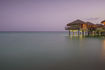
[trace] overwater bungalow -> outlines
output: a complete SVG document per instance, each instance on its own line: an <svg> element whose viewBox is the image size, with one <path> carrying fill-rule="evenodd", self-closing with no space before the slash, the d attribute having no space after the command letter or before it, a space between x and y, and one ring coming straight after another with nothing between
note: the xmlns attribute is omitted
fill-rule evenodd
<svg viewBox="0 0 105 70"><path fill-rule="evenodd" d="M66 25L65 30L69 30L69 35L71 35L72 33L72 35L76 34L77 35L82 35L80 34L85 35L105 35L105 21L102 21L101 24L96 24L89 22L85 22L81 20L77 19L79 20L72 21L74 22L69 23ZM104 24L104 25L103 26L103 24Z"/></svg>
<svg viewBox="0 0 105 70"><path fill-rule="evenodd" d="M104 20L100 23L103 24L105 27L105 20Z"/></svg>

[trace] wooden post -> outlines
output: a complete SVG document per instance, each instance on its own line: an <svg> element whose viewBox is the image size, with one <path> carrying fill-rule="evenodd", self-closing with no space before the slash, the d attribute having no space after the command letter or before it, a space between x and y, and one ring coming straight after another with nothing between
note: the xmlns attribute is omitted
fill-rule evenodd
<svg viewBox="0 0 105 70"><path fill-rule="evenodd" d="M94 31L94 36L96 36L96 31Z"/></svg>
<svg viewBox="0 0 105 70"><path fill-rule="evenodd" d="M99 35L99 30L98 32L98 37Z"/></svg>
<svg viewBox="0 0 105 70"><path fill-rule="evenodd" d="M75 34L76 34L77 37L78 35L78 29Z"/></svg>
<svg viewBox="0 0 105 70"><path fill-rule="evenodd" d="M84 36L86 35L85 32L86 33L84 29Z"/></svg>
<svg viewBox="0 0 105 70"><path fill-rule="evenodd" d="M101 32L99 30L99 36L101 36Z"/></svg>
<svg viewBox="0 0 105 70"><path fill-rule="evenodd" d="M73 37L74 35L74 30L73 32Z"/></svg>
<svg viewBox="0 0 105 70"><path fill-rule="evenodd" d="M69 31L69 37L70 35L70 29Z"/></svg>
<svg viewBox="0 0 105 70"><path fill-rule="evenodd" d="M88 31L88 37L90 34L90 30L88 28L87 33Z"/></svg>
<svg viewBox="0 0 105 70"><path fill-rule="evenodd" d="M94 30L93 32L93 37L94 35Z"/></svg>
<svg viewBox="0 0 105 70"><path fill-rule="evenodd" d="M100 30L99 32L99 37L100 35Z"/></svg>
<svg viewBox="0 0 105 70"><path fill-rule="evenodd" d="M84 37L84 31L82 29L82 34Z"/></svg>
<svg viewBox="0 0 105 70"><path fill-rule="evenodd" d="M80 35L79 30L78 28L78 37Z"/></svg>

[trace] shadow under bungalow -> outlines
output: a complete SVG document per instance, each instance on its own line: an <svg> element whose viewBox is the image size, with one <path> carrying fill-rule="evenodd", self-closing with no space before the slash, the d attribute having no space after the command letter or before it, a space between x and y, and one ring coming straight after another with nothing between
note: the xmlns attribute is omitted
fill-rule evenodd
<svg viewBox="0 0 105 70"><path fill-rule="evenodd" d="M67 24L65 28L65 30L68 30L69 31L69 35L77 35L78 36L80 35L87 36L85 35L90 36L105 36L105 20L101 22L99 23L101 24L96 24L89 22L85 22L81 20L77 19L79 20L76 20L72 22Z"/></svg>

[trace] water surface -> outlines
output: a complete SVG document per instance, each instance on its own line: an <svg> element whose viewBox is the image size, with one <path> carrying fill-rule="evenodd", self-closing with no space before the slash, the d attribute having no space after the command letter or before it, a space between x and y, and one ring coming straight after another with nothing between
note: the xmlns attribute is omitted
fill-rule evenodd
<svg viewBox="0 0 105 70"><path fill-rule="evenodd" d="M105 70L105 38L101 37L84 37L86 38L80 37L74 37L68 36L68 33L64 32L1 32L0 35L0 70Z"/></svg>

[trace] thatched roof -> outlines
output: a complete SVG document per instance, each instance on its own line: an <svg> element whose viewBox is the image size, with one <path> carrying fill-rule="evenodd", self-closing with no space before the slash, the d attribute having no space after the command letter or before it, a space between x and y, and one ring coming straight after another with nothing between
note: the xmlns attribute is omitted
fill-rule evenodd
<svg viewBox="0 0 105 70"><path fill-rule="evenodd" d="M101 24L96 24L97 27L103 27L103 25Z"/></svg>
<svg viewBox="0 0 105 70"><path fill-rule="evenodd" d="M101 23L104 23L105 21L104 19Z"/></svg>
<svg viewBox="0 0 105 70"><path fill-rule="evenodd" d="M74 25L78 25L85 24L85 22L84 21L77 19L79 20L76 20L72 22L67 24L67 26Z"/></svg>
<svg viewBox="0 0 105 70"><path fill-rule="evenodd" d="M88 25L94 25L94 23L88 22L85 23Z"/></svg>

